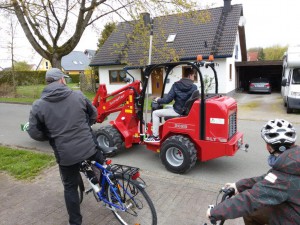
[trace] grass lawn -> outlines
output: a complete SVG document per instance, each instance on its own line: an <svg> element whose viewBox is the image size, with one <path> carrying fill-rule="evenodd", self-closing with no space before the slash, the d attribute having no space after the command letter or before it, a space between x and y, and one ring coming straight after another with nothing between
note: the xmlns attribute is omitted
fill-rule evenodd
<svg viewBox="0 0 300 225"><path fill-rule="evenodd" d="M31 150L25 150L15 149L8 147L0 145L0 170L5 172L17 179L22 180L31 180L37 176L42 170L52 166L56 164L54 156L48 154L30 151Z"/></svg>
<svg viewBox="0 0 300 225"><path fill-rule="evenodd" d="M30 104L34 102L35 100L40 98L41 93L45 86L46 85L29 85L25 86L18 86L16 91L17 97L13 97L9 96L5 97L0 97L0 101L3 102L7 102L24 103L28 103ZM68 83L67 85L73 90L80 90L77 83ZM84 91L85 96L92 101L95 95L95 93L85 92Z"/></svg>
<svg viewBox="0 0 300 225"><path fill-rule="evenodd" d="M46 85L28 85L26 86L18 86L17 89L17 97L13 97L9 96L1 97L0 95L0 102L7 102L20 103L31 104L36 100L40 98L41 93L45 86ZM89 100L93 101L95 94L96 93L88 92L83 92L84 94ZM77 83L68 83L67 85L73 90L80 90ZM151 110L151 105L152 99L153 98L149 97L148 104L148 110ZM146 105L146 101L145 99L145 103ZM111 99L111 98L112 97L108 98Z"/></svg>

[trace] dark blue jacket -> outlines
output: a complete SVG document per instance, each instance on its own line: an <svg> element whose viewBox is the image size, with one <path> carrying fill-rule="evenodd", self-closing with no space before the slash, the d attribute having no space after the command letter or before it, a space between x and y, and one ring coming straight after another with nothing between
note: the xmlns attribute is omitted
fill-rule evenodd
<svg viewBox="0 0 300 225"><path fill-rule="evenodd" d="M182 79L178 81L173 84L171 89L167 95L157 101L160 104L167 104L169 103L173 100L175 100L173 107L175 111L176 112L181 115L183 112L183 108L186 102L195 90L197 90L197 87L191 79L187 78L182 78Z"/></svg>

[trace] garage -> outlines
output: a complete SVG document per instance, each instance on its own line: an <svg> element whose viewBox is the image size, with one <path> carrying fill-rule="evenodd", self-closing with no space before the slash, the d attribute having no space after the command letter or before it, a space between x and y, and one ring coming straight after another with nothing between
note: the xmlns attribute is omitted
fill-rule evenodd
<svg viewBox="0 0 300 225"><path fill-rule="evenodd" d="M272 92L280 92L281 86L282 69L282 65L283 61L281 60L275 60L273 61L254 61L240 62L236 62L237 85L238 89L239 90L244 91L248 91L249 89L249 81L254 78L258 78L260 77L269 79L272 87Z"/></svg>

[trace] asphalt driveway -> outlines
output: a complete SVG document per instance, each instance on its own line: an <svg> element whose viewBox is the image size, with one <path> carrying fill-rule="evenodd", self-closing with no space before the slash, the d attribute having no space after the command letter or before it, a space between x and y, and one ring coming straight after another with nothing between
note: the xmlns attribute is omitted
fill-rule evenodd
<svg viewBox="0 0 300 225"><path fill-rule="evenodd" d="M236 93L233 97L237 100L238 104L238 119L249 120L261 120L265 121L276 118L285 119L293 123L300 123L300 111L295 112L291 114L287 114L284 105L283 100L280 93L264 94L256 94L240 93Z"/></svg>
<svg viewBox="0 0 300 225"><path fill-rule="evenodd" d="M198 163L189 174L185 175L172 174L165 170L159 160L158 156L147 150L143 150L141 145L130 151L120 153L114 159L115 163L126 164L132 164L142 168L143 177L148 183L147 191L155 204L157 211L160 225L202 224L207 221L205 214L208 205L214 203L218 189L224 182L232 182L242 177L258 175L268 170L265 160L268 153L262 150L263 142L258 131L267 120L275 118L284 118L299 126L300 122L299 113L287 114L279 93L272 93L271 95L238 93L234 96L238 103L239 130L245 133L246 140L250 143L251 149L249 153L239 152L233 157L226 157L203 163ZM46 225L56 224L60 225L67 224L67 214L63 200L63 192L57 166L47 170L32 182L20 182L0 173L0 191L2 198L0 214L0 225L33 224L40 225L41 221ZM0 123L2 127L0 134L0 143L16 146L52 152L50 146L44 142L37 142L30 139L26 132L20 131L20 124L28 121L28 117L31 106L27 105L7 104L0 104ZM82 210L85 224L112 224L116 221L109 210L100 209L92 196L86 196L82 205ZM227 225L243 224L241 219L225 221Z"/></svg>

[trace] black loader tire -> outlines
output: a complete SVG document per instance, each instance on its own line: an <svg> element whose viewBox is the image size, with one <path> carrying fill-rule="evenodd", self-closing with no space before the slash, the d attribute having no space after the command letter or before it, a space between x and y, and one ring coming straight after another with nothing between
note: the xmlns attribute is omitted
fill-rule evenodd
<svg viewBox="0 0 300 225"><path fill-rule="evenodd" d="M117 147L118 151L119 150L121 149L123 144L123 140L121 135L119 131L117 129L110 125L99 128L95 133L96 139L100 147L102 146L107 147Z"/></svg>
<svg viewBox="0 0 300 225"><path fill-rule="evenodd" d="M197 151L194 144L191 142L189 138L182 135L175 135L168 138L163 142L160 153L160 157L163 164L165 165L166 169L174 173L178 173L180 174L188 172L195 164L197 160Z"/></svg>

